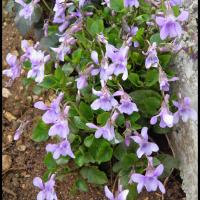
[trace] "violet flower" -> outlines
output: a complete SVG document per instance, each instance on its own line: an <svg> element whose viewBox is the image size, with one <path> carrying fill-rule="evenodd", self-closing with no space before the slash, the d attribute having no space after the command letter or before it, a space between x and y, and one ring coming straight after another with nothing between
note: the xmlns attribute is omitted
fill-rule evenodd
<svg viewBox="0 0 200 200"><path fill-rule="evenodd" d="M157 46L155 42L153 44L149 46L148 51L145 53L143 52L144 55L147 55L145 62L145 65L146 69L150 69L148 68L153 67L157 68L158 66L159 60L157 56L157 52L156 50Z"/></svg>
<svg viewBox="0 0 200 200"><path fill-rule="evenodd" d="M170 0L169 2L171 7L176 6L176 5L181 6L182 4L182 0Z"/></svg>
<svg viewBox="0 0 200 200"><path fill-rule="evenodd" d="M169 11L167 15L165 17L159 16L156 17L156 22L160 28L160 37L163 41L164 40L168 37L172 38L179 37L181 36L182 32L182 28L180 24L180 22L183 22L187 20L189 15L190 14L186 11L182 11L178 17L175 17L172 12L173 11Z"/></svg>
<svg viewBox="0 0 200 200"><path fill-rule="evenodd" d="M135 6L137 9L139 6L139 1L137 0L124 0L124 7L130 7Z"/></svg>
<svg viewBox="0 0 200 200"><path fill-rule="evenodd" d="M105 86L103 87L102 87L101 91L97 91L94 89L92 89L93 94L94 94L99 97L99 98L94 101L91 105L91 107L93 110L97 110L101 108L102 110L106 111L110 111L112 108L113 107L117 106L118 104L117 100L114 99L113 95L111 95L107 87Z"/></svg>
<svg viewBox="0 0 200 200"><path fill-rule="evenodd" d="M109 9L110 7L110 0L104 0L102 3L102 5L105 5L106 4Z"/></svg>
<svg viewBox="0 0 200 200"><path fill-rule="evenodd" d="M122 190L122 187L118 187L120 188L118 189L116 197L115 198L112 192L111 192L107 186L104 187L105 196L110 200L126 200L127 196L129 192L129 191L128 189L124 190Z"/></svg>
<svg viewBox="0 0 200 200"><path fill-rule="evenodd" d="M177 108L179 109L174 113L174 124L177 124L178 123L180 118L184 121L182 122L186 122L190 119L195 120L197 119L197 114L195 110L190 107L191 101L192 100L188 97L184 97L184 99L182 99L177 102L178 101L173 101L173 105Z"/></svg>
<svg viewBox="0 0 200 200"><path fill-rule="evenodd" d="M7 69L3 70L3 75L7 75L5 76L12 78L10 79L14 80L20 76L21 70L21 66L19 60L18 60L16 55L9 53L8 53L6 57L6 60L8 64L10 67L10 69Z"/></svg>
<svg viewBox="0 0 200 200"><path fill-rule="evenodd" d="M156 191L158 187L162 193L165 193L165 189L163 185L158 179L159 176L163 173L164 167L162 164L158 165L155 169L153 166L152 157L148 157L148 167L147 167L145 175L140 174L136 173L133 173L129 182L131 183L132 182L138 183L137 188L138 193L140 193L141 192L143 187L145 187L148 192L152 191Z"/></svg>
<svg viewBox="0 0 200 200"><path fill-rule="evenodd" d="M36 5L40 0L33 0L28 4L25 3L24 0L15 0L15 2L19 4L23 7L19 12L19 16L24 17L26 19L32 20L31 19L33 12L34 14L34 9Z"/></svg>
<svg viewBox="0 0 200 200"><path fill-rule="evenodd" d="M114 93L113 92L113 96L121 96L120 103L121 104L117 107L120 112L120 113L124 113L130 115L134 112L138 112L138 108L137 108L136 104L131 101L131 97L126 93L123 91L118 91Z"/></svg>
<svg viewBox="0 0 200 200"><path fill-rule="evenodd" d="M160 117L160 122L159 126L162 128L165 128L166 126L170 128L173 126L173 117L174 119L173 114L169 111L168 102L169 96L170 95L166 94L161 106L160 111L160 113L159 114L152 117L150 121L150 124L153 125L157 123L157 118Z"/></svg>
<svg viewBox="0 0 200 200"><path fill-rule="evenodd" d="M53 158L56 159L58 159L61 155L63 156L67 156L67 155L71 157L71 158L75 158L75 157L71 149L71 146L68 140L64 140L62 141L58 144L49 144L46 146L46 150L47 152L51 152L53 154Z"/></svg>
<svg viewBox="0 0 200 200"><path fill-rule="evenodd" d="M106 124L102 127L96 126L95 124L91 123L86 123L87 126L92 129L96 129L95 136L95 138L99 138L102 137L109 141L114 140L112 139L116 139L115 136L114 127L113 125L119 114L120 113L115 112L112 116L112 117L107 120Z"/></svg>
<svg viewBox="0 0 200 200"><path fill-rule="evenodd" d="M120 74L124 74L122 76L122 80L126 80L128 78L127 61L128 54L129 48L129 46L123 46L119 49L115 48L113 45L107 44L106 45L106 56L111 59L113 63L109 66L111 73L112 73L117 76Z"/></svg>
<svg viewBox="0 0 200 200"><path fill-rule="evenodd" d="M54 187L55 185L55 175L53 175L55 174L51 175L50 179L45 183L43 183L42 179L39 177L35 177L33 181L33 185L37 187L41 190L38 194L37 196L37 200L57 200L57 198Z"/></svg>
<svg viewBox="0 0 200 200"><path fill-rule="evenodd" d="M172 81L176 81L180 79L177 77L175 77L168 79L166 73L164 71L160 70L159 71L159 76L160 90L163 91L169 91L169 83L168 82Z"/></svg>
<svg viewBox="0 0 200 200"><path fill-rule="evenodd" d="M30 69L27 75L27 78L31 78L29 77L35 78L35 81L39 83L41 83L43 81L44 77L44 71L45 63L49 61L50 57L50 55L46 55L45 57L44 52L40 51L32 50L31 54L29 58L32 66L31 67L31 71Z"/></svg>
<svg viewBox="0 0 200 200"><path fill-rule="evenodd" d="M147 127L143 127L141 131L141 135L137 134L135 136L131 136L129 137L135 141L135 142L139 144L140 147L138 149L136 153L137 153L138 158L141 158L144 153L146 156L150 156L152 153L153 152L157 152L159 150L159 146L158 148L157 144L150 142L148 142L148 136L147 132L148 128Z"/></svg>
<svg viewBox="0 0 200 200"><path fill-rule="evenodd" d="M42 119L46 124L57 123L55 122L59 119L61 110L60 111L60 107L59 105L62 100L64 96L64 93L60 93L57 98L53 100L50 106L46 106L42 101L39 101L34 104L34 107L39 109L42 110L46 111L44 115L43 114Z"/></svg>

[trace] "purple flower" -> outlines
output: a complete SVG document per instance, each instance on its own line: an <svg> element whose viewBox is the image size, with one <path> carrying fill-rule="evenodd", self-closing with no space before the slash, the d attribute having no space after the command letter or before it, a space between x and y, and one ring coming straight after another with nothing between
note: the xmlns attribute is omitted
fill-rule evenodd
<svg viewBox="0 0 200 200"><path fill-rule="evenodd" d="M194 110L190 107L191 101L189 97L183 97L185 98L178 101L180 102L174 101L173 100L173 105L178 108L177 112L174 113L174 123L176 124L178 123L180 118L184 121L182 122L187 122L189 118L190 119L195 120L197 119L197 114L195 110Z"/></svg>
<svg viewBox="0 0 200 200"><path fill-rule="evenodd" d="M79 91L80 90L86 87L87 87L88 83L87 80L88 76L83 74L81 75L80 76L77 80L76 78L77 83L77 87Z"/></svg>
<svg viewBox="0 0 200 200"><path fill-rule="evenodd" d="M97 110L101 108L102 110L106 111L110 111L112 108L113 107L117 106L118 104L117 100L114 99L113 95L111 95L107 87L105 87L107 86L103 87L101 91L97 91L94 89L92 89L93 94L94 94L99 97L99 98L94 101L91 105L91 107L93 110Z"/></svg>
<svg viewBox="0 0 200 200"><path fill-rule="evenodd" d="M34 11L34 8L36 5L40 0L33 0L28 4L25 3L24 0L15 0L16 3L20 4L23 8L20 10L19 15L20 16L25 18L26 19L32 20L31 19L31 17Z"/></svg>
<svg viewBox="0 0 200 200"><path fill-rule="evenodd" d="M164 17L158 16L156 18L156 22L160 28L160 38L163 40L167 38L167 37L174 38L178 36L179 37L181 36L182 32L182 28L179 22L183 22L187 20L189 15L190 14L186 11L182 11L178 17L176 17L171 13Z"/></svg>
<svg viewBox="0 0 200 200"><path fill-rule="evenodd" d="M124 5L125 7L129 7L130 5L130 7L135 6L137 9L139 7L139 3L138 0L124 0Z"/></svg>
<svg viewBox="0 0 200 200"><path fill-rule="evenodd" d="M3 70L3 74L9 77L13 80L19 77L21 72L21 66L19 60L18 61L17 56L14 55L9 53L6 57L6 60L8 64L10 67L10 69Z"/></svg>
<svg viewBox="0 0 200 200"><path fill-rule="evenodd" d="M180 6L182 5L182 0L170 0L169 4L170 2L170 6L172 6L172 7L177 5Z"/></svg>
<svg viewBox="0 0 200 200"><path fill-rule="evenodd" d="M163 173L164 167L162 164L159 165L155 168L153 167L152 158L153 157L149 157L148 160L148 167L147 167L145 175L140 174L136 173L133 173L131 176L130 182L133 182L138 183L137 188L138 193L140 193L141 192L143 187L145 187L149 193L151 191L156 191L158 186L159 188L162 193L165 193L165 189L162 183L158 180L158 176L159 176Z"/></svg>
<svg viewBox="0 0 200 200"><path fill-rule="evenodd" d="M46 150L47 152L51 152L53 154L53 158L56 159L58 159L61 155L63 156L67 156L67 155L71 157L71 158L75 158L75 157L71 149L71 146L69 142L67 141L69 140L64 140L62 141L58 144L49 144L46 146Z"/></svg>
<svg viewBox="0 0 200 200"><path fill-rule="evenodd" d="M160 90L163 91L169 91L169 83L167 82L179 80L179 78L177 77L175 77L168 79L166 73L160 69L159 72L159 76Z"/></svg>
<svg viewBox="0 0 200 200"><path fill-rule="evenodd" d="M174 118L172 113L169 111L168 102L169 96L167 93L165 96L164 102L163 100L162 105L160 109L160 113L159 114L152 117L150 121L150 125L151 124L153 125L157 123L157 118L160 117L160 122L159 126L162 128L165 128L166 126L171 128L173 125L173 118Z"/></svg>
<svg viewBox="0 0 200 200"><path fill-rule="evenodd" d="M157 56L156 46L157 48L157 46L155 42L153 44L149 46L148 51L145 53L143 52L144 55L147 55L145 62L145 65L146 69L150 69L148 68L153 67L157 68L158 66L159 60Z"/></svg>
<svg viewBox="0 0 200 200"><path fill-rule="evenodd" d="M138 109L135 103L131 102L131 98L128 94L123 91L118 91L114 93L113 92L113 96L121 96L120 103L121 104L117 107L120 112L120 113L124 113L130 115L134 112L138 112Z"/></svg>
<svg viewBox="0 0 200 200"><path fill-rule="evenodd" d="M139 144L140 147L138 148L137 153L138 158L141 158L144 153L147 156L149 156L153 153L151 152L156 152L160 149L159 148L155 143L149 142L148 141L148 136L147 132L148 128L147 127L143 127L141 131L141 135L137 134L135 136L131 136L129 137L135 141L135 142Z"/></svg>
<svg viewBox="0 0 200 200"><path fill-rule="evenodd" d="M64 59L65 55L70 53L71 51L71 47L65 43L61 43L61 45L60 46L56 48L52 48L51 46L51 49L55 52L56 52L57 56L57 60L58 58L59 60L64 62Z"/></svg>
<svg viewBox="0 0 200 200"><path fill-rule="evenodd" d="M91 71L91 75L94 76L98 75L99 73L100 75L100 79L104 81L108 81L107 80L112 78L113 70L108 64L108 61L106 57L104 57L101 62L100 67L92 69ZM93 57L94 59L94 54Z"/></svg>
<svg viewBox="0 0 200 200"><path fill-rule="evenodd" d="M42 101L39 101L34 104L34 107L39 109L42 110L46 110L45 114L42 116L42 120L47 124L54 123L56 123L60 116L61 110L60 112L60 107L59 105L62 100L64 96L64 93L60 93L58 97L55 99L53 101L50 106L46 106Z"/></svg>
<svg viewBox="0 0 200 200"><path fill-rule="evenodd" d="M104 187L105 196L110 200L126 200L127 196L129 192L129 190L122 190L122 189L120 186L117 192L117 194L115 198L112 192L111 192L107 186Z"/></svg>
<svg viewBox="0 0 200 200"><path fill-rule="evenodd" d="M35 81L39 83L41 83L43 81L44 77L44 71L45 63L50 59L50 55L45 56L43 51L38 50L40 51L36 51L34 48L34 51L33 49L29 58L32 65L31 67L31 71L30 69L27 75L27 78L31 78L29 77L35 78Z"/></svg>
<svg viewBox="0 0 200 200"><path fill-rule="evenodd" d="M106 44L106 56L111 59L113 63L109 66L111 73L112 73L117 76L120 74L124 74L122 76L123 81L124 79L125 81L128 77L127 62L127 58L128 54L129 46L123 46L119 49L118 49L113 46L109 44Z"/></svg>
<svg viewBox="0 0 200 200"><path fill-rule="evenodd" d="M14 140L18 140L22 134L25 128L29 122L30 121L25 121L27 122L22 122L16 131L14 135Z"/></svg>
<svg viewBox="0 0 200 200"><path fill-rule="evenodd" d="M109 141L113 140L114 138L116 142L118 142L115 137L114 127L113 125L119 114L120 113L114 112L114 113L111 117L111 118L108 119L105 125L106 126L100 127L99 127L92 123L86 123L87 126L92 129L97 129L95 133L95 137L98 138L102 137Z"/></svg>
<svg viewBox="0 0 200 200"><path fill-rule="evenodd" d="M54 187L55 183L55 175L53 175L55 174L51 175L50 179L45 183L43 183L42 179L39 177L35 177L33 181L33 185L37 187L41 190L38 194L37 196L37 200L57 200L57 198Z"/></svg>
<svg viewBox="0 0 200 200"><path fill-rule="evenodd" d="M96 65L100 64L99 63L98 58L98 53L96 51L92 51L91 56L92 61L93 60Z"/></svg>

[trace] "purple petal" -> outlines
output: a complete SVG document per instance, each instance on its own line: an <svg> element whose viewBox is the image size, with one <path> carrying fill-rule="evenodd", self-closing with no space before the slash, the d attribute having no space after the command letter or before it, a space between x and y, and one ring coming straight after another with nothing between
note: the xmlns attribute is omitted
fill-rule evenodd
<svg viewBox="0 0 200 200"><path fill-rule="evenodd" d="M92 129L98 129L99 127L92 123L86 123L86 127L87 126Z"/></svg>
<svg viewBox="0 0 200 200"><path fill-rule="evenodd" d="M58 146L59 145L53 144L48 144L46 147L46 151L49 152L54 152Z"/></svg>
<svg viewBox="0 0 200 200"><path fill-rule="evenodd" d="M177 16L177 20L181 21L182 22L188 20L189 14L190 13L186 11L182 11L178 17Z"/></svg>
<svg viewBox="0 0 200 200"><path fill-rule="evenodd" d="M158 116L153 116L150 121L150 124L153 125L157 123L157 120Z"/></svg>
<svg viewBox="0 0 200 200"><path fill-rule="evenodd" d="M156 178L157 177L161 175L163 172L164 168L165 167L161 164L157 166L153 174Z"/></svg>
<svg viewBox="0 0 200 200"><path fill-rule="evenodd" d="M94 110L98 110L101 106L100 99L97 99L91 104L91 108Z"/></svg>
<svg viewBox="0 0 200 200"><path fill-rule="evenodd" d="M158 186L160 190L163 194L166 192L163 184L158 180Z"/></svg>
<svg viewBox="0 0 200 200"><path fill-rule="evenodd" d="M158 25L159 26L163 26L165 23L165 18L163 17L156 17L156 22Z"/></svg>
<svg viewBox="0 0 200 200"><path fill-rule="evenodd" d="M139 147L136 153L139 159L140 158L141 158L144 153L143 149L140 147Z"/></svg>
<svg viewBox="0 0 200 200"><path fill-rule="evenodd" d="M118 196L118 200L126 200L127 196L129 192L129 190L125 190L121 192Z"/></svg>
<svg viewBox="0 0 200 200"><path fill-rule="evenodd" d="M39 109L42 110L47 110L48 109L48 105L47 107L44 103L45 102L39 101L35 103L34 106L34 107Z"/></svg>
<svg viewBox="0 0 200 200"><path fill-rule="evenodd" d="M134 140L136 143L141 144L143 143L143 139L141 137L137 136L130 136L130 138Z"/></svg>
<svg viewBox="0 0 200 200"><path fill-rule="evenodd" d="M41 189L41 191L44 187L42 179L39 177L35 177L33 180L33 185Z"/></svg>
<svg viewBox="0 0 200 200"><path fill-rule="evenodd" d="M46 196L44 191L40 191L37 196L37 200L45 200L45 196Z"/></svg>
<svg viewBox="0 0 200 200"><path fill-rule="evenodd" d="M147 141L148 141L148 133L147 135L148 128L147 127L143 127L141 131L141 134L143 138Z"/></svg>
<svg viewBox="0 0 200 200"><path fill-rule="evenodd" d="M99 64L98 57L98 53L96 51L92 51L91 55L91 59L95 62L94 63L98 65Z"/></svg>
<svg viewBox="0 0 200 200"><path fill-rule="evenodd" d="M169 28L165 25L163 26L162 27L160 31L160 38L163 40L165 40L169 34Z"/></svg>
<svg viewBox="0 0 200 200"><path fill-rule="evenodd" d="M114 196L107 186L104 187L105 196L110 200L114 200Z"/></svg>

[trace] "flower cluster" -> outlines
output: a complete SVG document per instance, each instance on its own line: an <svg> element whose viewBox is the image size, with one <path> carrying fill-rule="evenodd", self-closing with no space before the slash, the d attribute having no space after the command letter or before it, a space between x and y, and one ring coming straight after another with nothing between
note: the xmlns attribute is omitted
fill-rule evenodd
<svg viewBox="0 0 200 200"><path fill-rule="evenodd" d="M147 192L159 190L165 194L165 188L158 178L164 171L164 165L153 166L153 155L159 152L159 147L149 137L147 133L148 129L147 125L134 128L135 116L140 115L146 108L144 101L145 96L138 101L136 97L131 94L130 88L134 90L130 82L134 82L137 87L142 87L139 79L139 73L156 72L158 79L154 82L158 84L158 90L162 96L158 94L161 98L157 111L150 115L149 120L150 125L154 125L158 122L161 128L171 128L181 120L185 123L189 119L196 120L197 116L195 111L190 107L191 101L189 97L180 98L176 100L170 101L170 82L180 80L175 76L169 76L165 69L159 56L164 52L171 52L176 53L182 48L178 41L183 31L183 23L188 20L189 15L187 11L181 10L180 14L175 16L173 6L182 6L182 0L172 0L164 2L165 12L159 12L149 17L147 21L143 15L137 16L140 5L139 0L124 0L122 7L123 11L118 15L119 4L113 6L110 0L104 0L99 7L107 7L101 14L100 20L96 7L94 10L93 1L82 0L74 1L56 0L53 9L54 14L52 22L51 18L45 20L44 27L44 37L48 40L49 32L49 27L52 23L59 29L55 33L58 37L58 46L50 46L48 51L43 49L40 42L33 44L27 40L22 40L21 47L23 54L19 56L9 53L5 59L10 67L2 72L13 80L19 77L26 62L30 63L28 67L27 78L33 78L40 87L45 79L46 64L52 60L57 71L67 61L67 67L57 74L56 80L51 89L57 89L58 95L50 104L40 101L34 103L34 107L43 111L42 121L49 126L48 133L56 142L47 144L46 151L51 154L53 159L57 161L62 157L73 158L79 167L83 165L79 163L78 156L82 155L80 160L88 165L100 162L90 155L88 150L93 140L104 141L102 148L108 144L116 146L122 142L129 148L133 141L139 146L135 153L138 159L147 158L148 164L143 175L135 164L129 174L129 184L136 183L139 194L145 186ZM40 177L34 178L33 184L41 190L37 195L37 200L56 200L57 198L54 188L55 184L56 172L51 171L47 182L43 183ZM40 0L33 0L26 4L23 0L14 0L22 6L19 15L30 22L33 17L35 8L39 5ZM130 193L126 185L121 185L119 179L118 184L118 191L114 194L105 186L105 196L110 200L126 200ZM154 29L158 31L159 38L162 42L148 41L149 35ZM16 131L14 140L18 140L28 122L21 124ZM76 95L76 102L79 107L72 103L75 111L69 106L72 92ZM80 140L79 147L75 149L72 138L77 136ZM85 142L85 134L80 131L95 132L88 136L92 141ZM80 48L83 53L74 61L74 52ZM80 122L78 130L73 130L74 117L77 116L75 124ZM133 72L137 72L138 67L140 71L132 80L129 75ZM63 81L62 77L69 73L73 73ZM103 120L96 119L97 114L103 116ZM101 155L106 152L101 149L97 152ZM121 120L122 126L118 127L117 120ZM91 49L84 49L88 42ZM121 135L124 123L126 129ZM141 28L141 24L145 26L147 31ZM124 12L125 16L118 18ZM128 20L133 15L134 20ZM104 17L110 20L102 21ZM81 143L88 143L83 147ZM89 117L82 116L88 113ZM173 106L175 113L171 112ZM70 118L74 111L76 114ZM105 12L110 12L111 17ZM117 27L117 32L112 31ZM73 60L71 65L69 59ZM83 101L88 102L86 106ZM100 124L99 121L106 121ZM119 25L119 21L124 23ZM143 111L141 106L145 107Z"/></svg>

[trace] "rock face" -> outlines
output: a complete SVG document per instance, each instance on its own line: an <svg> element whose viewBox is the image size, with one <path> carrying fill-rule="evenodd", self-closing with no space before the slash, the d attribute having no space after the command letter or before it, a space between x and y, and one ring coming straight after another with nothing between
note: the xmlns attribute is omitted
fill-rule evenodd
<svg viewBox="0 0 200 200"><path fill-rule="evenodd" d="M197 52L198 50L197 21L196 21L198 17L197 10L198 7L197 0L184 0L184 6L190 13L188 24L186 27L186 32L183 36L183 46L188 48L189 51L180 51L174 63L175 65L175 69L180 79L176 84L176 87L179 83L179 87L174 88L175 91L181 93L183 97L187 96L191 98L191 107L197 111L198 91L197 80L198 82L198 73ZM181 172L181 176L183 180L183 184L182 187L186 194L186 200L198 200L198 160L198 153L197 122L190 121L184 124L182 123L178 124L174 129L173 133L169 136L174 150L177 158L181 161L180 168Z"/></svg>

